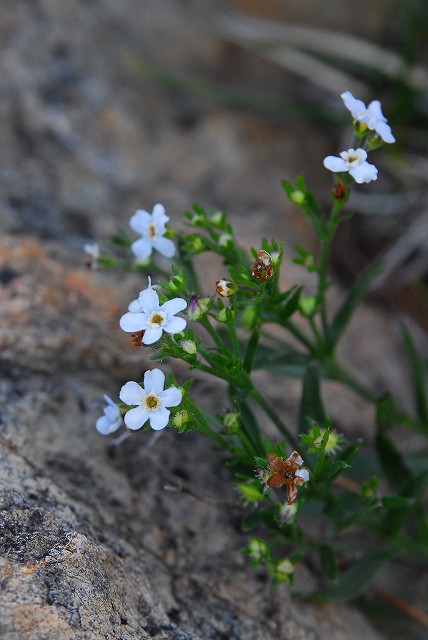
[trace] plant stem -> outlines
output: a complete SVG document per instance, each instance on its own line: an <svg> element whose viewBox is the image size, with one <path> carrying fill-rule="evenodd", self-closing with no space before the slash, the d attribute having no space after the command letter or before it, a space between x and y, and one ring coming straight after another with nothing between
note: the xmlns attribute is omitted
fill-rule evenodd
<svg viewBox="0 0 428 640"><path fill-rule="evenodd" d="M287 320L283 322L283 326L298 340L305 346L311 354L315 355L315 348L311 341L300 331L291 320Z"/></svg>
<svg viewBox="0 0 428 640"><path fill-rule="evenodd" d="M299 443L296 437L291 432L285 423L281 419L274 410L261 393L260 393L254 386L249 395L254 398L254 399L270 418L281 433L286 436L294 448L296 449L299 447Z"/></svg>
<svg viewBox="0 0 428 640"><path fill-rule="evenodd" d="M221 339L214 327L213 327L209 318L206 314L200 320L201 325L205 328L215 343L218 348L222 351L224 347L224 343Z"/></svg>

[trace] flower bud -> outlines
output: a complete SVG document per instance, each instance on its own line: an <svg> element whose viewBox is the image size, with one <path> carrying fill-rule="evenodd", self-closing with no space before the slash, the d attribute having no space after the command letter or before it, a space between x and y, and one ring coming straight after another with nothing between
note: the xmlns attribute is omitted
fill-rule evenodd
<svg viewBox="0 0 428 640"><path fill-rule="evenodd" d="M230 234L224 233L226 234L222 234L218 240L218 243L220 247L224 247L231 243L233 239L231 234Z"/></svg>
<svg viewBox="0 0 428 640"><path fill-rule="evenodd" d="M224 213L222 211L218 211L216 212L210 216L210 220L213 225L221 227L223 225L225 217Z"/></svg>
<svg viewBox="0 0 428 640"><path fill-rule="evenodd" d="M191 320L197 321L209 311L212 301L210 297L204 297L193 294L190 299L187 312L188 318Z"/></svg>
<svg viewBox="0 0 428 640"><path fill-rule="evenodd" d="M196 343L191 340L187 339L180 342L181 349L182 348L187 354L191 355L195 355L193 354L197 353L197 348Z"/></svg>
<svg viewBox="0 0 428 640"><path fill-rule="evenodd" d="M216 290L218 295L222 297L229 297L235 294L237 290L237 285L230 280L224 278L216 282Z"/></svg>
<svg viewBox="0 0 428 640"><path fill-rule="evenodd" d="M244 329L248 331L254 328L258 317L258 312L255 306L250 305L245 308L242 315L242 325Z"/></svg>
<svg viewBox="0 0 428 640"><path fill-rule="evenodd" d="M222 322L225 323L227 319L226 314L226 307L222 307L222 308L217 315L216 318L218 322Z"/></svg>
<svg viewBox="0 0 428 640"><path fill-rule="evenodd" d="M264 499L264 495L262 491L258 487L253 484L240 483L236 485L240 493L245 500L247 502L251 503L256 504Z"/></svg>
<svg viewBox="0 0 428 640"><path fill-rule="evenodd" d="M227 430L228 434L230 435L237 432L239 429L239 414L236 412L231 412L227 414L226 414L223 420L224 425Z"/></svg>
<svg viewBox="0 0 428 640"><path fill-rule="evenodd" d="M186 410L179 410L174 416L171 422L175 425L174 426L180 429L181 428L188 422L189 418L188 414Z"/></svg>
<svg viewBox="0 0 428 640"><path fill-rule="evenodd" d="M206 243L204 239L200 236L195 234L196 235L189 235L185 236L185 249L190 252L196 254L200 253L204 251L206 247Z"/></svg>
<svg viewBox="0 0 428 640"><path fill-rule="evenodd" d="M273 568L272 572L275 579L280 582L285 582L290 580L294 573L294 565L287 557L277 563Z"/></svg>
<svg viewBox="0 0 428 640"><path fill-rule="evenodd" d="M305 200L305 193L300 190L296 190L291 193L290 198L293 202L299 205L303 204Z"/></svg>
<svg viewBox="0 0 428 640"><path fill-rule="evenodd" d="M262 540L258 538L252 538L248 547L248 551L251 557L257 562L263 559L267 554L268 552L268 545Z"/></svg>
<svg viewBox="0 0 428 640"><path fill-rule="evenodd" d="M311 296L309 297L301 298L299 302L299 309L302 314L306 317L311 317L315 313L317 306L317 301L315 297Z"/></svg>

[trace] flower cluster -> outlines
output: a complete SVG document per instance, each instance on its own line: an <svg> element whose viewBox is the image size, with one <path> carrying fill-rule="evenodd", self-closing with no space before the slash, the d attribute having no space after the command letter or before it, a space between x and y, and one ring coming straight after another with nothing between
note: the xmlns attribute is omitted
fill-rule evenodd
<svg viewBox="0 0 428 640"><path fill-rule="evenodd" d="M387 120L383 115L380 102L377 100L372 101L367 108L364 102L354 97L350 91L345 91L341 96L347 109L350 111L355 121L359 123L363 138L365 134L365 129L374 132L375 137L380 138L387 143L394 143L395 139L387 122ZM340 156L327 156L323 162L324 166L329 170L335 173L348 173L358 184L367 183L377 179L378 171L374 164L370 164L367 160L368 155L365 148L361 147L356 149L350 148L340 153ZM370 143L370 136L367 142Z"/></svg>
<svg viewBox="0 0 428 640"><path fill-rule="evenodd" d="M103 436L116 432L124 423L124 438L131 432L149 428L159 432L171 424L179 433L195 428L226 453L245 516L242 528L264 532L266 540L254 536L245 550L255 564L263 563L272 582L292 582L296 565L308 547L329 580L331 593L340 591L342 545L341 532L348 526L362 526L385 534L393 556L397 551L389 543L400 527L410 539L411 529L404 529L406 517L417 517L413 505L419 498L410 488L419 486L416 475L404 485L402 495L378 497L376 478L365 484L344 475L358 452L359 442L350 443L331 426L323 400L324 379L333 379L377 405L379 468L389 466L383 475L386 482L409 467L386 432L398 423L422 425L396 407L391 397L380 401L336 359L336 345L350 320L357 304L377 273L375 269L357 283L338 310L330 309L326 293L330 285L328 260L335 231L348 215L341 215L355 183L368 183L378 178L378 169L368 161L368 153L381 145L395 141L378 100L366 104L347 91L340 96L352 116L354 137L347 150L323 158L324 167L336 174L330 211L327 215L300 175L294 185L284 181L285 192L311 223L320 248L312 253L299 246L294 262L305 268L317 282L310 294L296 284L284 290L281 269L284 256L284 241L263 239L259 250L252 249L253 258L239 245L226 213L195 205L185 214L191 233L176 234L166 226L169 219L162 204L155 204L152 213L139 209L130 219L130 227L141 236L135 241L120 231L114 242L128 248L136 259L124 259L125 266L137 272L157 264L148 260L155 251L170 259L176 251L171 238L176 237L182 261L174 263L164 282L152 285L152 277L119 319L119 325L138 347L155 345L149 359L161 362L175 358L202 376L221 381L225 388L213 413L201 408L189 392L193 380L189 379L180 386L158 368L145 371L142 383L131 379L120 388L118 404L105 395L103 414L96 422L96 428ZM303 382L298 414L298 436L271 398L267 397L258 386L257 369L264 369L272 375L301 376ZM211 291L204 292L193 257L209 251L222 259L225 276L211 283ZM95 245L85 246L92 267L117 264ZM316 527L311 527L310 537L299 519L318 514L330 521L331 528L322 527L317 540ZM425 365L417 360L416 350L410 343L415 378ZM266 418L270 428L278 430L276 442L271 441L263 429ZM367 575L367 556L361 555L364 571L356 571L351 576ZM363 590L353 584L351 596ZM194 331L186 325L193 322L200 323Z"/></svg>

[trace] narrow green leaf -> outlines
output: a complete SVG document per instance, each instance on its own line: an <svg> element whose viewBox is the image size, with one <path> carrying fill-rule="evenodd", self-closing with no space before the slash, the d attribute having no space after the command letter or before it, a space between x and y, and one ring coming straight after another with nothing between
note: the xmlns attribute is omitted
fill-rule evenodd
<svg viewBox="0 0 428 640"><path fill-rule="evenodd" d="M375 442L377 454L385 475L390 485L396 492L400 493L406 486L412 475L410 470L406 465L403 458L396 447L392 440L385 434L383 429L378 426L378 430Z"/></svg>
<svg viewBox="0 0 428 640"><path fill-rule="evenodd" d="M324 545L320 547L320 556L322 569L324 573L330 581L335 582L337 581L338 573L336 559L334 551L332 547L328 545Z"/></svg>
<svg viewBox="0 0 428 640"><path fill-rule="evenodd" d="M377 263L354 285L344 302L336 314L331 325L330 335L333 344L335 344L343 333L347 326L354 312L365 294L372 283L381 272L384 267L383 263Z"/></svg>
<svg viewBox="0 0 428 640"><path fill-rule="evenodd" d="M307 417L321 425L324 425L326 421L326 415L322 401L320 385L320 373L318 363L313 361L308 364L304 377L302 395L299 413L299 431L303 433L308 431L308 422Z"/></svg>
<svg viewBox="0 0 428 640"><path fill-rule="evenodd" d="M373 551L368 553L355 563L344 573L339 578L336 584L327 587L323 590L311 596L311 599L320 602L336 601L337 602L345 602L354 600L360 596L371 581L378 572L394 555L390 549L383 549Z"/></svg>
<svg viewBox="0 0 428 640"><path fill-rule="evenodd" d="M402 329L409 358L413 377L415 397L415 406L418 417L424 428L424 431L428 433L428 384L426 366L419 352L407 327L403 325Z"/></svg>

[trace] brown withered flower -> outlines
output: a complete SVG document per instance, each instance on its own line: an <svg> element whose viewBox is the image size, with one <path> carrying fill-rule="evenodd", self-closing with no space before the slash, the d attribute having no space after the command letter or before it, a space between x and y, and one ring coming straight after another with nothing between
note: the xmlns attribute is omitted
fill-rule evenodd
<svg viewBox="0 0 428 640"><path fill-rule="evenodd" d="M297 497L298 487L302 485L309 480L309 470L302 468L303 460L297 451L293 451L287 460L284 460L273 453L268 453L268 460L269 468L273 473L268 479L266 483L269 487L279 489L285 484L287 488L287 503L290 505L294 503Z"/></svg>
<svg viewBox="0 0 428 640"><path fill-rule="evenodd" d="M344 200L347 194L347 185L345 181L343 180L339 180L336 186L331 191L332 195L334 199L339 201Z"/></svg>
<svg viewBox="0 0 428 640"><path fill-rule="evenodd" d="M145 331L146 330L142 330L140 331L131 333L131 337L133 342L135 346L142 346L143 342L142 342Z"/></svg>
<svg viewBox="0 0 428 640"><path fill-rule="evenodd" d="M253 277L259 280L265 281L271 278L274 274L274 270L272 264L272 259L270 255L267 251L263 250L259 250L257 253L255 262L250 266L251 273Z"/></svg>

